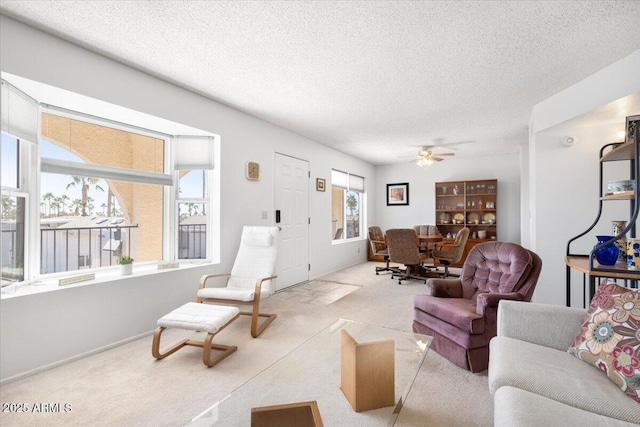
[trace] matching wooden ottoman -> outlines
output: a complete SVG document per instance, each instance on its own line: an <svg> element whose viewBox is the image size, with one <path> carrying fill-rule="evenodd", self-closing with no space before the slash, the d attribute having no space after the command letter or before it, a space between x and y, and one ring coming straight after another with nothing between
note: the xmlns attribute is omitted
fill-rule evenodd
<svg viewBox="0 0 640 427"><path fill-rule="evenodd" d="M237 346L230 346L212 343L213 337L238 317L240 312L238 307L190 302L189 302L162 317L157 323L158 327L154 334L152 346L152 355L157 359L162 359L187 345L203 347L203 363L209 367L213 366L237 350ZM163 353L160 352L160 343L162 332L168 328L176 328L197 331L208 332L204 341L196 341L189 339L185 339L172 346ZM211 349L223 351L216 357L211 359Z"/></svg>

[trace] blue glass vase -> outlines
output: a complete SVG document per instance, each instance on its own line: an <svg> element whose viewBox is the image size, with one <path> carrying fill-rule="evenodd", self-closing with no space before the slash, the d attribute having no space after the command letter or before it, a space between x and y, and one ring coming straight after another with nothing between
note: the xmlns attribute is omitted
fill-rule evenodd
<svg viewBox="0 0 640 427"><path fill-rule="evenodd" d="M619 252L619 248L615 244L615 242L611 242L611 243L597 250L594 254L599 264L604 265L614 265L617 260ZM614 236L596 236L598 242L596 246L612 239Z"/></svg>

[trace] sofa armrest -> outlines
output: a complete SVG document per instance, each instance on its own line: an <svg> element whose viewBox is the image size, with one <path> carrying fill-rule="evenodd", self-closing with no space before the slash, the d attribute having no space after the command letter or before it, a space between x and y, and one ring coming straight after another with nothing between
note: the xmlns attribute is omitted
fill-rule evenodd
<svg viewBox="0 0 640 427"><path fill-rule="evenodd" d="M566 351L573 340L580 331L583 317L587 310L576 308L516 301L503 300L498 304L497 335L518 339L559 350Z"/></svg>
<svg viewBox="0 0 640 427"><path fill-rule="evenodd" d="M426 295L438 297L461 298L463 295L461 281L458 279L445 279L429 278L426 283L427 290L426 291Z"/></svg>

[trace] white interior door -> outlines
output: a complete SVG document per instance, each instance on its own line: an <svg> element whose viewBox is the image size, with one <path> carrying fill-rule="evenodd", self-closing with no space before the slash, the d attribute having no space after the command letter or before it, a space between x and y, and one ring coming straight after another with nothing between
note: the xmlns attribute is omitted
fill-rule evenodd
<svg viewBox="0 0 640 427"><path fill-rule="evenodd" d="M309 183L309 165L307 161L276 153L275 158L275 197L276 225L280 227L279 238L279 250L276 272L278 277L276 281L276 291L308 280L309 276L308 242L309 228L309 205L308 201Z"/></svg>

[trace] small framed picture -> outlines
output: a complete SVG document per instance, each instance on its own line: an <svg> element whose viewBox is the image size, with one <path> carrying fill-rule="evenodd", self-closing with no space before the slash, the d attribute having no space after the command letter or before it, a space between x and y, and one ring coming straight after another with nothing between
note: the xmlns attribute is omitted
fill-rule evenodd
<svg viewBox="0 0 640 427"><path fill-rule="evenodd" d="M319 191L324 192L326 188L326 183L325 179L319 178L317 178L316 181L316 190Z"/></svg>
<svg viewBox="0 0 640 427"><path fill-rule="evenodd" d="M399 183L395 184L387 184L387 206L402 205L409 205L409 183Z"/></svg>

